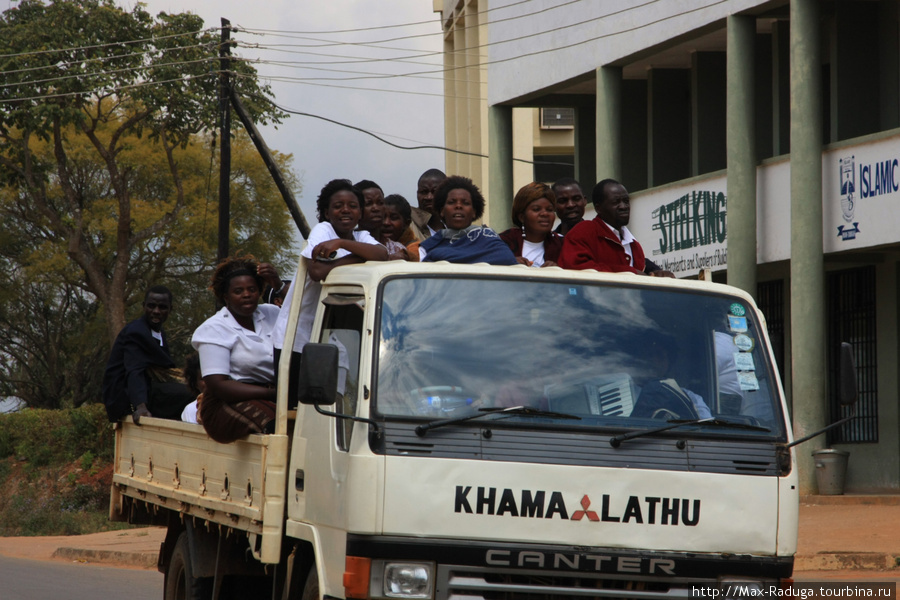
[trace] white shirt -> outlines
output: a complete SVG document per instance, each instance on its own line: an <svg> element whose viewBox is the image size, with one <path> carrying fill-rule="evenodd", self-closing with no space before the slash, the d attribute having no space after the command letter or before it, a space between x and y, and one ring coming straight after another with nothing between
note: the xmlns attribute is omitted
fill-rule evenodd
<svg viewBox="0 0 900 600"><path fill-rule="evenodd" d="M544 263L544 242L531 242L523 239L522 256L532 262L532 267L541 267Z"/></svg>
<svg viewBox="0 0 900 600"><path fill-rule="evenodd" d="M624 225L621 229L621 233L614 227L604 220L603 222L608 226L619 240L622 245L629 260L629 264L633 267L634 262L631 244L636 240L628 228Z"/></svg>
<svg viewBox="0 0 900 600"><path fill-rule="evenodd" d="M250 331L239 324L226 307L221 309L197 328L192 336L192 346L198 351L201 365L201 373L204 377L217 374L226 375L235 380L262 383L271 383L275 381L273 350L274 326L280 310L277 306L269 304L260 304L253 314L253 318L255 331Z"/></svg>
<svg viewBox="0 0 900 600"><path fill-rule="evenodd" d="M313 281L307 273L304 287L304 291L300 309L298 325L294 343L294 352L301 352L305 344L309 342L317 305L321 290L320 282ZM329 222L320 222L311 231L305 247L301 253L302 257L311 260L314 248L319 244L339 237ZM274 330L275 346L279 350L283 348L289 314L288 308L291 302L295 286L292 284L286 294L282 306L286 308L278 317ZM376 245L380 245L378 241L374 239L368 231L360 230L354 230L353 235L355 241ZM337 251L336 260L345 257L353 253L342 248Z"/></svg>
<svg viewBox="0 0 900 600"><path fill-rule="evenodd" d="M198 423L197 417L198 407L198 403L196 399L185 406L181 415L181 419L183 422L194 423Z"/></svg>

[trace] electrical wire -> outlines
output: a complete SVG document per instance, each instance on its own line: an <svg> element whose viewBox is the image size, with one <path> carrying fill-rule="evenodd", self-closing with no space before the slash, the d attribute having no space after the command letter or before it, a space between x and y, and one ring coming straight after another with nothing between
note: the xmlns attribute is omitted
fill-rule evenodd
<svg viewBox="0 0 900 600"><path fill-rule="evenodd" d="M440 70L410 72L402 75L393 75L327 78L331 81L350 81L364 79L375 79L405 77L421 75L428 75L440 73L446 74L452 71L503 63L540 54L545 54L571 48L603 39L642 29L681 16L727 2L729 0L718 0L710 4L686 10L678 14L665 17L626 29L604 34L569 44L565 46L539 50L505 58L484 61L470 65L465 65L449 67L445 67ZM565 26L556 29L484 45L468 47L457 52L467 52L487 46L510 41L524 39L552 31L563 29L570 26ZM649 0L646 5L660 0Z"/></svg>
<svg viewBox="0 0 900 600"><path fill-rule="evenodd" d="M98 96L108 96L120 91L125 90L178 82L183 82L206 77L217 77L217 72L209 72L203 74L182 76L177 78L159 81L151 81L112 87L108 89L85 91L54 93L28 97L19 97L4 99L0 99L0 104L7 104L37 100L46 100L58 98L89 95L94 94Z"/></svg>
<svg viewBox="0 0 900 600"><path fill-rule="evenodd" d="M57 53L115 47L130 44L134 44L169 39L186 36L192 36L204 32L211 33L218 32L221 28L207 28L189 32L185 32L161 36L154 36L150 38L120 41L88 46L76 46L67 48L8 54L0 54L0 59L5 58L10 58L34 56Z"/></svg>
<svg viewBox="0 0 900 600"><path fill-rule="evenodd" d="M390 25L374 26L370 27L340 30L310 31L301 31L269 30L257 29L252 31L257 31L268 33L289 33L309 35L348 33L364 32L367 31L415 26L426 24L433 24L440 19L432 19L430 20ZM502 6L489 8L483 11L479 11L472 14L481 15L486 14L493 11L507 9L515 6L531 2L534 0L521 0ZM251 31L243 27L239 27L240 30Z"/></svg>
<svg viewBox="0 0 900 600"><path fill-rule="evenodd" d="M403 36L361 43L347 42L335 42L299 35L280 36L290 39L298 39L325 42L320 45L298 45L298 47L321 47L346 44L351 45L378 45L392 42L444 35L443 31ZM585 1L583 0L569 0L563 3L541 9L534 12L517 15L489 21L493 24L516 20L530 17L561 8L566 6ZM470 26L466 25L458 28L454 28L453 31L463 32L468 29L481 27L483 25L479 24ZM252 33L265 30L242 29L242 32ZM645 4L655 3L661 0L651 0ZM467 13L466 17L483 13ZM628 8L627 10L638 8L645 5ZM581 23L586 23L596 19L591 19ZM498 9L508 7L497 7Z"/></svg>
<svg viewBox="0 0 900 600"><path fill-rule="evenodd" d="M273 106L285 113L299 116L303 116L320 120L359 132L374 138L383 143L400 150L436 150L480 158L489 158L489 156L484 154L449 148L444 146L432 145L427 144L414 146L404 146L390 141L371 131L323 116L296 110L290 109L275 102L270 102ZM535 165L535 161L513 157L512 161ZM569 163L564 163L542 162L541 164L569 165ZM263 99L260 95L252 94L256 99Z"/></svg>
<svg viewBox="0 0 900 600"><path fill-rule="evenodd" d="M156 48L144 51L117 55L112 55L67 61L61 61L57 63L4 71L0 71L0 75L9 75L44 70L42 69L62 68L89 63L100 62L151 55L162 54L173 51L179 51L200 48L207 48L211 46L217 46L218 44L203 43L186 46L177 46L170 48Z"/></svg>
<svg viewBox="0 0 900 600"><path fill-rule="evenodd" d="M219 60L216 56L197 60L145 65L137 68L131 67L93 72L80 73L39 80L28 80L12 83L4 84L0 84L0 89L5 88L24 86L29 86L42 83L50 83L72 79L87 79L95 77L101 77L118 73L131 72L138 69L142 70L146 70L177 66L215 62Z"/></svg>

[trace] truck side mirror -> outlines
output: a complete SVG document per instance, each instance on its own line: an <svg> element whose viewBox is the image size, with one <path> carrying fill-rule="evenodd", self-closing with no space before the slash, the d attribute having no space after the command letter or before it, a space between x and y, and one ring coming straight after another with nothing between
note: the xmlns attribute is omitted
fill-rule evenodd
<svg viewBox="0 0 900 600"><path fill-rule="evenodd" d="M302 350L298 387L298 398L300 403L321 406L333 405L336 400L338 377L338 347L332 344L307 343Z"/></svg>
<svg viewBox="0 0 900 600"><path fill-rule="evenodd" d="M842 342L840 352L839 391L839 402L843 405L848 406L854 404L858 398L858 393L857 374L852 352L852 346L846 342Z"/></svg>

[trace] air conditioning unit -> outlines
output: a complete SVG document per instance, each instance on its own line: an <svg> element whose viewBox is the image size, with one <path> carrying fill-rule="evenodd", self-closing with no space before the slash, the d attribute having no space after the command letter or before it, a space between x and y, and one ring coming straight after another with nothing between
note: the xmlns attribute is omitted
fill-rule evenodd
<svg viewBox="0 0 900 600"><path fill-rule="evenodd" d="M575 108L540 108L540 125L541 129L573 129L575 124Z"/></svg>

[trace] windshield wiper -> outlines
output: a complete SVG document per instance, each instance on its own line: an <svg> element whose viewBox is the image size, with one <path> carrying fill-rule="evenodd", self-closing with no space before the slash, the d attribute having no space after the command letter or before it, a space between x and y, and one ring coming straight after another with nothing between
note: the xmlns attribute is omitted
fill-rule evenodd
<svg viewBox="0 0 900 600"><path fill-rule="evenodd" d="M581 417L569 414L543 410L524 406L514 406L516 407L500 408L495 407L487 408L480 408L478 413L459 417L435 421L420 425L415 428L415 432L419 437L423 437L428 430L442 427L495 414L510 415L521 415L580 420Z"/></svg>
<svg viewBox="0 0 900 600"><path fill-rule="evenodd" d="M614 448L618 448L621 444L624 441L666 431L688 425L711 425L731 428L744 429L755 431L770 432L769 428L760 426L719 419L714 417L703 419L679 420L668 420L669 425L653 429L632 431L631 433L621 434L610 438L609 443Z"/></svg>

